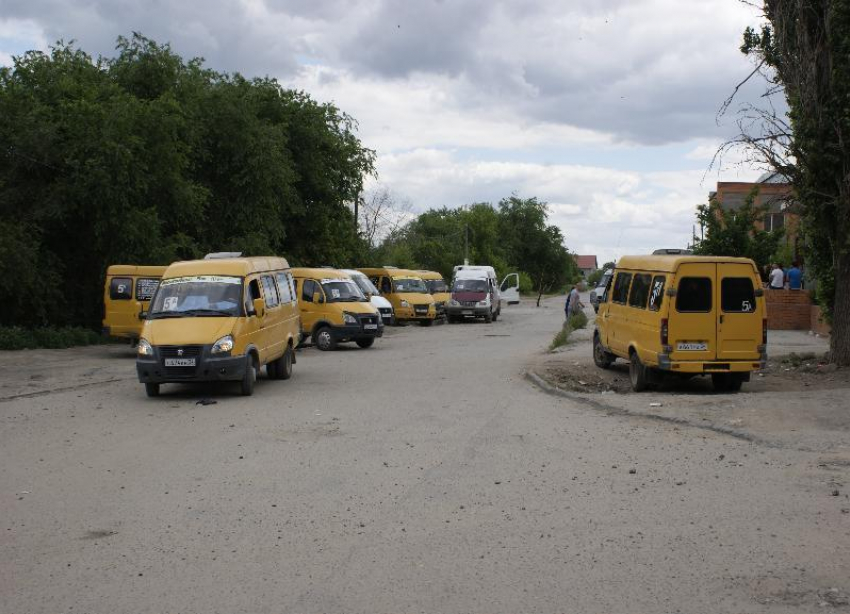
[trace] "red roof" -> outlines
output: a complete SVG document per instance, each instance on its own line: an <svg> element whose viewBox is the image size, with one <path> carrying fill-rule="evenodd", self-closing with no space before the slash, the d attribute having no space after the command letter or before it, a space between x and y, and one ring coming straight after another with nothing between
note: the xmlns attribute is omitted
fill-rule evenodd
<svg viewBox="0 0 850 614"><path fill-rule="evenodd" d="M598 268L597 259L596 255L577 255L573 258L575 258L577 265L578 269L594 269Z"/></svg>

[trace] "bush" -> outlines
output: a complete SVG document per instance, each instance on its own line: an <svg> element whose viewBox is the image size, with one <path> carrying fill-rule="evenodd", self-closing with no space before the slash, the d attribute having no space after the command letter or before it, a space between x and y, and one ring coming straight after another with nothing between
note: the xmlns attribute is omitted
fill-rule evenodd
<svg viewBox="0 0 850 614"><path fill-rule="evenodd" d="M568 323L573 330L583 329L587 326L588 322L588 317L583 311L579 311L579 312L570 317Z"/></svg>
<svg viewBox="0 0 850 614"><path fill-rule="evenodd" d="M534 292L533 286L533 282L530 276L524 271L519 271L519 290L520 294L528 295Z"/></svg>
<svg viewBox="0 0 850 614"><path fill-rule="evenodd" d="M15 350L45 348L56 349L103 343L104 339L93 331L81 327L28 329L21 327L15 326L11 327L0 327L0 350Z"/></svg>

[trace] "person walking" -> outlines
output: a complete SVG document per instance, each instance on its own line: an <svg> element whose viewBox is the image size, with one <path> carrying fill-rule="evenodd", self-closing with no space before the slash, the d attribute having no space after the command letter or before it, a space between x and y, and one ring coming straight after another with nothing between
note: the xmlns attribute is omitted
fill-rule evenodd
<svg viewBox="0 0 850 614"><path fill-rule="evenodd" d="M769 279L769 289L783 289L785 276L782 269L778 263L774 263Z"/></svg>
<svg viewBox="0 0 850 614"><path fill-rule="evenodd" d="M585 306L580 300L579 293L576 286L573 286L568 294L565 307L566 317L568 320Z"/></svg>

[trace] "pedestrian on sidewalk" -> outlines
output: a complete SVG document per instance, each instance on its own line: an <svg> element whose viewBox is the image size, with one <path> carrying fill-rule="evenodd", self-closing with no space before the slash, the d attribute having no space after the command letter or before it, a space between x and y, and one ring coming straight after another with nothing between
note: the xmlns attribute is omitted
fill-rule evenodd
<svg viewBox="0 0 850 614"><path fill-rule="evenodd" d="M769 286L770 289L784 289L784 281L785 277L784 272L778 263L774 263L769 279L770 279Z"/></svg>
<svg viewBox="0 0 850 614"><path fill-rule="evenodd" d="M797 261L794 261L791 268L787 271L786 276L789 290L802 290L802 272Z"/></svg>
<svg viewBox="0 0 850 614"><path fill-rule="evenodd" d="M576 286L573 286L567 296L567 299L565 307L566 317L568 320L585 306L580 300L579 293Z"/></svg>

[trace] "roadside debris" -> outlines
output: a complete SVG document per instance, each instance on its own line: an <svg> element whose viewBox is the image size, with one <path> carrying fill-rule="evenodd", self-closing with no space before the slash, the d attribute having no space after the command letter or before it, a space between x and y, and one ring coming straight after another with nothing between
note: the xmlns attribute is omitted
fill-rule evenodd
<svg viewBox="0 0 850 614"><path fill-rule="evenodd" d="M196 402L196 405L200 405L204 406L217 404L217 401L212 399L205 398Z"/></svg>

